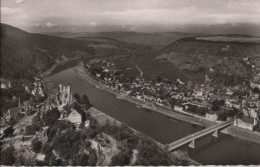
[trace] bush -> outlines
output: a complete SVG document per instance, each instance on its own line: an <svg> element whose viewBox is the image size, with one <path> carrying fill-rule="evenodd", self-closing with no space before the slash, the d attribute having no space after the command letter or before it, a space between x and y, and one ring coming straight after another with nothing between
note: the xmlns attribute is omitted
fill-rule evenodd
<svg viewBox="0 0 260 167"><path fill-rule="evenodd" d="M208 109L204 107L198 107L198 111L197 109L198 114L203 115L204 116L207 112L208 114Z"/></svg>
<svg viewBox="0 0 260 167"><path fill-rule="evenodd" d="M217 113L218 117L218 120L225 121L227 120L228 114L225 112L219 112Z"/></svg>
<svg viewBox="0 0 260 167"><path fill-rule="evenodd" d="M39 153L42 147L42 142L37 139L33 139L31 143L32 145L32 149L35 153Z"/></svg>
<svg viewBox="0 0 260 167"><path fill-rule="evenodd" d="M112 157L111 162L111 164L109 165L114 166L122 166L129 165L130 161L132 157L132 152L133 154L132 150L131 150L126 147L116 155Z"/></svg>
<svg viewBox="0 0 260 167"><path fill-rule="evenodd" d="M60 113L57 108L55 108L49 111L45 114L43 116L43 121L44 121L46 126L50 126L56 123L56 122L60 116Z"/></svg>
<svg viewBox="0 0 260 167"><path fill-rule="evenodd" d="M12 145L11 147L9 147L5 149L1 150L1 164L4 165L13 165L15 161L15 149Z"/></svg>
<svg viewBox="0 0 260 167"><path fill-rule="evenodd" d="M60 133L56 135L55 136L52 141L53 141L53 143L52 145L55 150L56 151L57 151L60 156L66 160L72 159L72 158L76 153L77 155L79 151L82 146L81 140L79 140L80 138L79 132L75 131L71 129L68 129L68 130L62 133Z"/></svg>
<svg viewBox="0 0 260 167"><path fill-rule="evenodd" d="M35 127L31 125L30 125L26 127L26 135L35 135L36 131Z"/></svg>
<svg viewBox="0 0 260 167"><path fill-rule="evenodd" d="M41 151L44 155L45 153L45 160L49 161L52 157L53 156L52 147L47 143L46 143L42 146Z"/></svg>
<svg viewBox="0 0 260 167"><path fill-rule="evenodd" d="M151 140L147 138L143 138L143 139L139 141L137 148L138 152L139 150L139 155L137 161L137 165L151 165L156 166L160 165L167 166L176 164L176 162L173 162L170 157L170 152L159 147Z"/></svg>
<svg viewBox="0 0 260 167"><path fill-rule="evenodd" d="M219 111L220 110L220 106L223 106L225 104L224 100L219 100L215 99L212 103L212 110L215 111Z"/></svg>
<svg viewBox="0 0 260 167"><path fill-rule="evenodd" d="M96 151L95 150L91 150L90 152L90 156L88 162L90 166L95 166L97 162L98 159L97 158Z"/></svg>
<svg viewBox="0 0 260 167"><path fill-rule="evenodd" d="M87 154L83 153L84 154L75 154L72 159L72 165L73 165L88 166L89 164L89 156Z"/></svg>

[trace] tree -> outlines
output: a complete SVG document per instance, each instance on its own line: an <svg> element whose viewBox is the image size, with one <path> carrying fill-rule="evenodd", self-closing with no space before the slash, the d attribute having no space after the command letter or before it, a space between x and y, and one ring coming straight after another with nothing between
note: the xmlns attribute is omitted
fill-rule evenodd
<svg viewBox="0 0 260 167"><path fill-rule="evenodd" d="M177 102L177 100L175 98L171 98L170 102L172 110L173 108L174 110L174 107Z"/></svg>
<svg viewBox="0 0 260 167"><path fill-rule="evenodd" d="M219 100L215 99L212 103L212 110L215 111L219 111L220 110L220 106L222 106L226 103L225 102L222 98L222 100Z"/></svg>
<svg viewBox="0 0 260 167"><path fill-rule="evenodd" d="M88 162L90 166L95 166L97 162L98 159L97 158L96 151L95 150L91 150L90 152L90 156Z"/></svg>
<svg viewBox="0 0 260 167"><path fill-rule="evenodd" d="M74 99L78 102L80 102L80 98L81 100L80 96L80 94L79 96L76 92L73 96Z"/></svg>
<svg viewBox="0 0 260 167"><path fill-rule="evenodd" d="M44 121L46 126L50 126L54 124L55 122L56 124L56 122L60 116L60 113L57 108L55 108L49 111L45 114L43 116L43 121Z"/></svg>
<svg viewBox="0 0 260 167"><path fill-rule="evenodd" d="M36 128L31 125L29 125L27 126L25 132L26 130L26 135L34 135L36 131L35 129Z"/></svg>
<svg viewBox="0 0 260 167"><path fill-rule="evenodd" d="M52 148L48 143L46 143L42 146L41 151L44 155L45 153L45 160L48 160L46 161L50 160L53 155Z"/></svg>
<svg viewBox="0 0 260 167"><path fill-rule="evenodd" d="M11 147L9 147L5 149L4 148L1 152L1 164L4 165L13 165L15 161L15 149L12 145Z"/></svg>
<svg viewBox="0 0 260 167"><path fill-rule="evenodd" d="M228 111L227 115L230 117L234 117L239 111L238 109L234 107L232 110Z"/></svg>
<svg viewBox="0 0 260 167"><path fill-rule="evenodd" d="M42 147L42 142L37 139L33 139L31 143L32 145L32 149L35 153L39 153Z"/></svg>
<svg viewBox="0 0 260 167"><path fill-rule="evenodd" d="M208 111L208 109L203 107L198 107L198 108L197 112L201 115L205 115Z"/></svg>
<svg viewBox="0 0 260 167"><path fill-rule="evenodd" d="M19 151L21 152L17 153L19 154L15 156L16 160L15 162L15 166L34 166L35 164L35 156L31 154L28 155L26 152Z"/></svg>
<svg viewBox="0 0 260 167"><path fill-rule="evenodd" d="M219 112L218 115L218 120L225 121L226 121L228 116L226 112Z"/></svg>
<svg viewBox="0 0 260 167"><path fill-rule="evenodd" d="M132 157L132 150L131 150L126 146L125 146L122 151L119 152L119 153L112 157L111 162L111 164L109 165L114 166L122 166L129 165L130 161Z"/></svg>
<svg viewBox="0 0 260 167"><path fill-rule="evenodd" d="M89 100L87 96L87 95L84 94L82 97L82 104L84 104L86 110L87 109L89 108L93 105L91 105Z"/></svg>
<svg viewBox="0 0 260 167"><path fill-rule="evenodd" d="M88 166L89 164L89 156L85 153L81 154L75 154L72 159L72 165L73 165Z"/></svg>

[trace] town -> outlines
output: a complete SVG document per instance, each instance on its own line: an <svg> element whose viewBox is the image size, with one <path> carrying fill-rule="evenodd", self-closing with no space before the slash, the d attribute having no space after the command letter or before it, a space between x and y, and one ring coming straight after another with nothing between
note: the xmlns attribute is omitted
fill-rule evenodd
<svg viewBox="0 0 260 167"><path fill-rule="evenodd" d="M92 75L98 79L109 88L124 96L131 97L143 102L147 104L148 106L155 105L174 110L183 113L187 112L204 118L211 121L223 122L227 120L234 119L234 126L240 127L252 131L260 131L260 124L259 120L260 116L260 71L246 59L244 57L245 64L252 66L252 77L249 82L243 81L239 83L231 85L223 85L219 86L211 83L212 79L209 76L214 76L217 70L211 67L205 75L205 82L201 84L194 84L191 82L185 83L179 79L175 82L168 80L163 80L160 76L153 80L149 80L139 77L134 78L136 79L128 78L123 74L122 70L117 70L112 60L99 60L90 62L85 66Z"/></svg>

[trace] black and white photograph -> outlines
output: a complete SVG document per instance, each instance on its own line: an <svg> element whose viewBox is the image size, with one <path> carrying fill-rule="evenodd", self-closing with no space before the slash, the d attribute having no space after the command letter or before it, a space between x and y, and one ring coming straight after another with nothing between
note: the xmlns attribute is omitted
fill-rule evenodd
<svg viewBox="0 0 260 167"><path fill-rule="evenodd" d="M1 20L0 38L1 60L1 77L0 166L210 166L224 165L229 166L260 166L260 0L1 0L0 16Z"/></svg>

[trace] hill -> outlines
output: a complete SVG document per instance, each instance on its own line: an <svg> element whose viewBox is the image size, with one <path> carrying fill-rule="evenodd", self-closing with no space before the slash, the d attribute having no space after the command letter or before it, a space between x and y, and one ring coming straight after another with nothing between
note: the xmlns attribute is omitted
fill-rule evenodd
<svg viewBox="0 0 260 167"><path fill-rule="evenodd" d="M120 56L137 52L138 52L148 48L131 44L108 38L65 38L45 35L29 33L16 28L5 24L1 24L1 77L6 78L16 78L14 79L26 78L26 79L30 78L39 72L45 71L47 69L58 59L64 56L68 58L78 56L82 57L99 56L107 56L120 55Z"/></svg>
<svg viewBox="0 0 260 167"><path fill-rule="evenodd" d="M106 37L75 37L71 39L73 39L80 40L85 42L89 44L88 45L92 47L96 50L96 54L99 55L110 55L135 53L138 52L147 51L151 50L151 48L147 46L145 46L133 44L128 43L114 39Z"/></svg>
<svg viewBox="0 0 260 167"><path fill-rule="evenodd" d="M155 59L158 61L163 61L170 62L180 70L182 70L187 75L197 81L199 77L201 82L204 80L205 73L211 68L218 69L222 73L228 75L232 75L242 77L246 77L250 76L250 71L249 73L248 68L243 61L244 58L248 58L250 62L253 62L256 66L260 66L260 47L259 38L254 38L250 36L232 35L218 35L214 36L192 37L183 38L179 40L174 42L160 50L159 54Z"/></svg>
<svg viewBox="0 0 260 167"><path fill-rule="evenodd" d="M44 70L54 63L57 58L63 55L67 57L71 57L79 54L88 56L89 55L94 54L95 50L83 42L74 40L37 34L31 34L16 28L1 23L1 77L6 78L14 78L18 79L23 78L31 78L35 74L39 72Z"/></svg>
<svg viewBox="0 0 260 167"><path fill-rule="evenodd" d="M112 32L65 32L51 33L47 34L50 35L68 38L84 38L88 37L103 38L110 38L125 42L129 44L132 44L146 46L150 47L154 49L160 49L165 46L169 44L173 41L186 37L196 36L201 34L197 33L190 33L184 32L186 33L178 32L166 32L146 33L139 32L121 31L114 31Z"/></svg>

